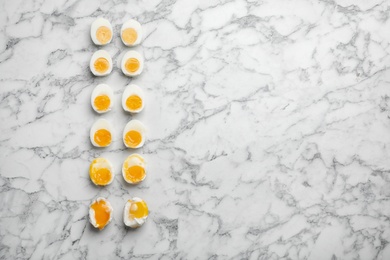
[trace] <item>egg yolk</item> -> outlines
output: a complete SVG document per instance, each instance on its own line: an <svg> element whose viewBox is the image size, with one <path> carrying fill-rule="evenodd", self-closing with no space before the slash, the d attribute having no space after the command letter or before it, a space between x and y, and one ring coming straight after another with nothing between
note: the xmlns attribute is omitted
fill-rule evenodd
<svg viewBox="0 0 390 260"><path fill-rule="evenodd" d="M90 177L93 182L98 185L105 185L111 180L112 174L110 170L110 169L104 167L103 168L101 164L105 162L100 161L102 160L96 159L91 163L90 168Z"/></svg>
<svg viewBox="0 0 390 260"><path fill-rule="evenodd" d="M126 133L124 140L127 145L128 146L132 148L136 148L141 142L142 140L142 136L139 132L134 130L131 130Z"/></svg>
<svg viewBox="0 0 390 260"><path fill-rule="evenodd" d="M125 43L130 44L134 44L137 39L138 35L136 30L132 28L126 28L126 29L122 31L122 38Z"/></svg>
<svg viewBox="0 0 390 260"><path fill-rule="evenodd" d="M129 212L131 217L134 218L140 218L144 217L148 215L148 208L145 202L144 201L140 201L136 202L132 201L131 203L132 203L130 208L130 212Z"/></svg>
<svg viewBox="0 0 390 260"><path fill-rule="evenodd" d="M108 27L104 26L100 26L96 31L96 37L98 41L102 44L104 44L108 43L112 36L112 32L111 31Z"/></svg>
<svg viewBox="0 0 390 260"><path fill-rule="evenodd" d="M127 108L132 111L140 109L142 106L142 100L139 96L135 95L132 95L127 98L126 103Z"/></svg>
<svg viewBox="0 0 390 260"><path fill-rule="evenodd" d="M136 165L131 167L130 167L126 169L125 173L126 179L127 180L131 182L135 183L139 182L143 180L145 176L145 170L143 167Z"/></svg>
<svg viewBox="0 0 390 260"><path fill-rule="evenodd" d="M105 201L101 200L92 204L91 207L94 211L95 215L95 218L97 226L100 230L104 228L108 222L110 218L110 210Z"/></svg>
<svg viewBox="0 0 390 260"><path fill-rule="evenodd" d="M125 66L126 70L130 72L136 72L139 68L140 67L140 63L138 59L134 58L130 58L126 60Z"/></svg>
<svg viewBox="0 0 390 260"><path fill-rule="evenodd" d="M96 131L94 135L94 140L98 145L103 147L108 146L111 142L111 134L108 130L104 129L100 129Z"/></svg>
<svg viewBox="0 0 390 260"><path fill-rule="evenodd" d="M105 73L109 68L109 64L108 60L102 57L100 57L96 59L94 63L94 67L97 72L101 73Z"/></svg>
<svg viewBox="0 0 390 260"><path fill-rule="evenodd" d="M108 110L108 109L110 105L110 98L106 95L100 95L95 98L94 103L95 108L99 111L104 111Z"/></svg>

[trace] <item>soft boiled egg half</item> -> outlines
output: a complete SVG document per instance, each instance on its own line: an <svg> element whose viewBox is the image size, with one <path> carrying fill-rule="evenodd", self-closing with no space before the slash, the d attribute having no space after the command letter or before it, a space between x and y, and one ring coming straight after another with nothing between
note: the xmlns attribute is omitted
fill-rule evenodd
<svg viewBox="0 0 390 260"><path fill-rule="evenodd" d="M135 51L127 51L122 58L121 65L121 69L123 73L127 76L131 76L131 77L139 75L142 71L144 66L143 62L144 64L143 58L139 52Z"/></svg>
<svg viewBox="0 0 390 260"><path fill-rule="evenodd" d="M130 184L135 184L139 183L144 180L146 176L145 161L145 160L141 155L137 154L133 154L129 156L128 156L124 162L122 168L122 174L125 181Z"/></svg>
<svg viewBox="0 0 390 260"><path fill-rule="evenodd" d="M125 111L133 113L138 113L142 111L144 107L144 97L142 89L136 85L132 84L128 85L130 86L127 86L123 93L122 98L122 106Z"/></svg>
<svg viewBox="0 0 390 260"><path fill-rule="evenodd" d="M113 67L112 64L112 60L110 55L107 51L103 50L97 50L92 56L90 62L90 69L92 73L96 76L105 76L111 73Z"/></svg>
<svg viewBox="0 0 390 260"><path fill-rule="evenodd" d="M113 105L113 93L112 88L105 84L98 84L94 89L91 96L91 104L93 109L98 113L105 113L111 110L111 109Z"/></svg>
<svg viewBox="0 0 390 260"><path fill-rule="evenodd" d="M112 26L108 20L103 18L98 18L92 23L91 28L91 38L95 45L105 45L111 42L113 34Z"/></svg>
<svg viewBox="0 0 390 260"><path fill-rule="evenodd" d="M92 126L90 132L90 139L92 144L96 147L106 147L110 145L112 141L112 126L107 120L103 119L98 119Z"/></svg>
<svg viewBox="0 0 390 260"><path fill-rule="evenodd" d="M105 226L109 224L112 219L112 215L113 209L111 205L108 200L104 199L106 198L99 197L90 204L89 215L89 220L92 225L100 230L102 230Z"/></svg>
<svg viewBox="0 0 390 260"><path fill-rule="evenodd" d="M121 38L123 43L127 46L133 46L137 45L141 42L142 38L142 30L141 25L138 21L131 19L126 22L122 25L121 32Z"/></svg>
<svg viewBox="0 0 390 260"><path fill-rule="evenodd" d="M138 148L142 147L145 141L146 127L138 120L131 120L131 121L127 123L124 129L123 134L123 141L126 147L131 148Z"/></svg>
<svg viewBox="0 0 390 260"><path fill-rule="evenodd" d="M125 205L124 212L124 224L129 227L134 228L140 227L141 226L145 223L149 213L147 203L141 199L137 197L133 197L135 198L129 199Z"/></svg>
<svg viewBox="0 0 390 260"><path fill-rule="evenodd" d="M105 186L109 184L113 181L114 178L113 169L111 162L104 158L96 158L91 162L89 171L89 175L92 182L96 185L101 186Z"/></svg>

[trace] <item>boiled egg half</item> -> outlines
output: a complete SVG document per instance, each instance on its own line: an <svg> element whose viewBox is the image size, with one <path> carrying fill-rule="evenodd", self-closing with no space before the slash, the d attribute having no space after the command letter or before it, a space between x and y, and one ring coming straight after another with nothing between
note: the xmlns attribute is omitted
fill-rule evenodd
<svg viewBox="0 0 390 260"><path fill-rule="evenodd" d="M108 20L103 18L98 18L92 23L91 28L91 38L95 45L105 45L111 42L113 34L112 26Z"/></svg>
<svg viewBox="0 0 390 260"><path fill-rule="evenodd" d="M146 127L138 120L131 120L131 121L127 123L124 129L123 134L123 141L126 147L131 148L138 148L142 147L145 141Z"/></svg>
<svg viewBox="0 0 390 260"><path fill-rule="evenodd" d="M112 60L110 55L107 51L103 50L97 50L92 56L90 62L90 69L92 73L96 76L105 76L111 73L113 67L112 64Z"/></svg>
<svg viewBox="0 0 390 260"><path fill-rule="evenodd" d="M142 38L142 31L141 24L137 21L132 19L127 21L122 25L121 30L121 38L123 43L127 46L135 46L139 44L141 42Z"/></svg>
<svg viewBox="0 0 390 260"><path fill-rule="evenodd" d="M91 96L91 104L93 109L98 113L105 113L111 110L111 109L113 105L113 93L112 88L105 84L98 84L94 89Z"/></svg>
<svg viewBox="0 0 390 260"><path fill-rule="evenodd" d="M125 181L130 184L135 184L139 183L144 180L146 176L145 161L145 160L141 155L137 154L133 154L129 156L128 156L124 162L122 168L122 174Z"/></svg>
<svg viewBox="0 0 390 260"><path fill-rule="evenodd" d="M143 70L144 65L144 61L142 55L138 52L133 50L131 51L126 52L122 58L121 65L121 69L123 73L127 76L131 76L131 77L139 75Z"/></svg>
<svg viewBox="0 0 390 260"><path fill-rule="evenodd" d="M104 158L96 158L91 162L89 170L89 175L92 182L96 185L101 186L105 186L109 184L113 181L114 177L113 171L113 167L110 161Z"/></svg>
<svg viewBox="0 0 390 260"><path fill-rule="evenodd" d="M145 223L149 213L147 203L141 199L137 197L133 197L135 198L129 199L125 205L124 212L124 224L129 227L134 228L140 227L141 226Z"/></svg>
<svg viewBox="0 0 390 260"><path fill-rule="evenodd" d="M111 134L113 129L112 126L107 120L103 119L98 119L92 126L90 132L90 139L92 144L96 147L106 147L110 145L112 141L112 134Z"/></svg>
<svg viewBox="0 0 390 260"><path fill-rule="evenodd" d="M125 111L133 113L138 113L142 111L144 107L144 97L142 89L136 85L132 84L129 84L125 89L122 96L122 106Z"/></svg>
<svg viewBox="0 0 390 260"><path fill-rule="evenodd" d="M106 198L99 197L90 204L89 215L89 220L92 225L100 230L101 230L106 226L109 224L112 219L112 215L113 209L111 205L108 200L104 199Z"/></svg>

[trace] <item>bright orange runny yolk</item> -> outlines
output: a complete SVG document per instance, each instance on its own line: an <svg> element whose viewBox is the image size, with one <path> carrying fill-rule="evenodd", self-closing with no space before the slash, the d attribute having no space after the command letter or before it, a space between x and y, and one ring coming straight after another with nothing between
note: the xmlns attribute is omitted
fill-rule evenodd
<svg viewBox="0 0 390 260"><path fill-rule="evenodd" d="M126 179L127 180L131 182L135 183L139 182L143 180L145 176L145 170L143 167L136 165L126 169L125 173Z"/></svg>
<svg viewBox="0 0 390 260"><path fill-rule="evenodd" d="M104 26L100 26L96 31L96 37L98 41L102 44L104 44L108 43L112 36L112 32L111 31L108 27Z"/></svg>
<svg viewBox="0 0 390 260"><path fill-rule="evenodd" d="M132 95L127 98L126 103L127 108L132 111L140 109L142 106L142 100L139 96L135 95Z"/></svg>
<svg viewBox="0 0 390 260"><path fill-rule="evenodd" d="M125 140L124 140L127 145L132 148L136 148L141 142L142 140L142 136L139 132L134 130L131 130L127 132L125 136Z"/></svg>
<svg viewBox="0 0 390 260"><path fill-rule="evenodd" d="M101 73L105 73L109 68L109 64L108 60L102 57L100 57L96 59L94 63L94 67L97 72Z"/></svg>
<svg viewBox="0 0 390 260"><path fill-rule="evenodd" d="M101 164L105 162L101 160L103 159L96 159L94 160L93 160L90 166L90 177L93 182L98 185L106 185L111 179L112 175L111 170L101 165Z"/></svg>
<svg viewBox="0 0 390 260"><path fill-rule="evenodd" d="M130 212L129 212L131 217L136 218L140 218L144 217L148 215L148 208L145 202L144 201L140 201L136 202L132 201L132 205L130 207Z"/></svg>
<svg viewBox="0 0 390 260"><path fill-rule="evenodd" d="M122 38L125 43L130 44L134 44L137 39L138 35L136 30L132 28L126 28L126 29L122 31Z"/></svg>
<svg viewBox="0 0 390 260"><path fill-rule="evenodd" d="M94 140L98 145L103 147L108 146L111 142L111 134L108 130L104 129L100 129L96 131L94 135Z"/></svg>
<svg viewBox="0 0 390 260"><path fill-rule="evenodd" d="M110 218L110 210L105 201L101 200L97 202L96 202L91 205L91 207L94 211L95 215L95 218L97 226L100 230L104 228L108 222Z"/></svg>
<svg viewBox="0 0 390 260"><path fill-rule="evenodd" d="M94 103L95 108L99 111L105 111L109 108L110 104L110 98L106 95L100 95L95 98Z"/></svg>
<svg viewBox="0 0 390 260"><path fill-rule="evenodd" d="M125 66L126 70L130 72L135 72L139 69L140 65L140 63L138 59L134 58L130 58L126 61Z"/></svg>

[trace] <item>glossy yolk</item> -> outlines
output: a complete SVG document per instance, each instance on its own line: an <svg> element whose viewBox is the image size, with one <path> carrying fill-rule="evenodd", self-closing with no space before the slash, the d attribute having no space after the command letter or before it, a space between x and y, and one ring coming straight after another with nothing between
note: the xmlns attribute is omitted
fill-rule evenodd
<svg viewBox="0 0 390 260"><path fill-rule="evenodd" d="M125 66L126 70L130 72L135 72L139 69L140 65L140 61L139 63L138 59L134 58L130 58L126 61Z"/></svg>
<svg viewBox="0 0 390 260"><path fill-rule="evenodd" d="M105 73L109 68L109 64L108 60L102 57L100 57L96 59L94 63L94 67L97 72L101 73Z"/></svg>
<svg viewBox="0 0 390 260"><path fill-rule="evenodd" d="M143 167L136 165L131 167L130 167L126 169L126 180L130 181L131 182L135 183L139 182L143 180L145 176L145 170Z"/></svg>
<svg viewBox="0 0 390 260"><path fill-rule="evenodd" d="M142 106L142 100L139 96L135 95L132 95L127 98L126 103L127 108L132 111L140 109Z"/></svg>
<svg viewBox="0 0 390 260"><path fill-rule="evenodd" d="M111 180L112 174L110 170L110 169L100 166L100 162L96 161L98 160L96 158L92 163L90 167L90 177L93 182L98 185L105 185Z"/></svg>
<svg viewBox="0 0 390 260"><path fill-rule="evenodd" d="M140 218L144 217L148 215L148 208L145 202L143 201L136 202L132 201L132 204L130 208L130 216L133 218Z"/></svg>
<svg viewBox="0 0 390 260"><path fill-rule="evenodd" d="M136 148L141 142L142 141L142 137L140 133L139 132L134 130L131 130L127 132L125 136L125 142L128 146L132 148Z"/></svg>
<svg viewBox="0 0 390 260"><path fill-rule="evenodd" d="M126 29L122 31L122 38L125 43L130 44L134 44L137 39L138 35L136 30L132 28L126 28Z"/></svg>
<svg viewBox="0 0 390 260"><path fill-rule="evenodd" d="M103 147L108 146L111 142L111 134L108 130L104 129L100 129L96 131L94 135L94 140L98 145Z"/></svg>
<svg viewBox="0 0 390 260"><path fill-rule="evenodd" d="M110 218L110 210L105 201L101 200L97 202L96 202L91 205L91 207L94 211L95 215L95 218L97 226L100 230L104 228L108 222Z"/></svg>
<svg viewBox="0 0 390 260"><path fill-rule="evenodd" d="M111 31L108 27L104 26L100 26L96 31L96 37L98 41L102 44L104 44L108 43L112 36L112 32Z"/></svg>
<svg viewBox="0 0 390 260"><path fill-rule="evenodd" d="M108 109L110 105L110 98L106 95L100 95L95 98L94 103L95 108L99 111L104 111L108 110Z"/></svg>

